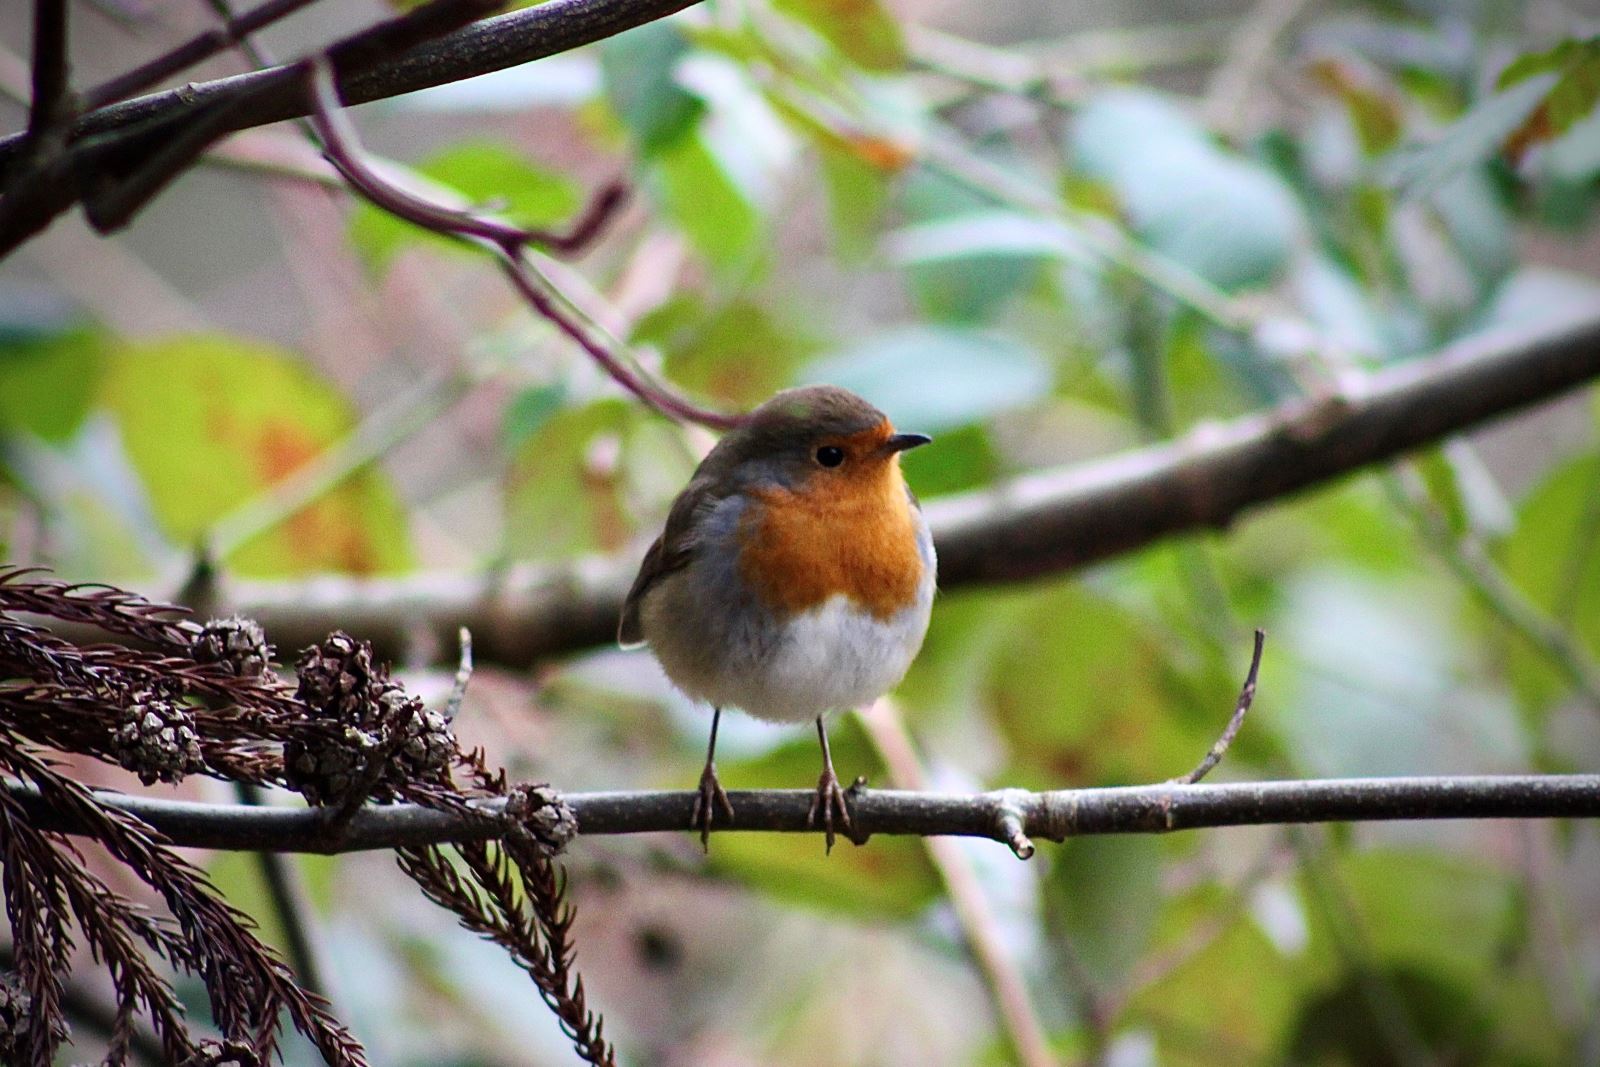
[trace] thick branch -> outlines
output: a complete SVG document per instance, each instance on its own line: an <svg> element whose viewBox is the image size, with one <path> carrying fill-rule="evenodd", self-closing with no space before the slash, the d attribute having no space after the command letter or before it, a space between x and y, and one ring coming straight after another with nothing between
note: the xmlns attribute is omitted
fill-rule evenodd
<svg viewBox="0 0 1600 1067"><path fill-rule="evenodd" d="M1014 789L967 795L864 789L851 790L851 809L858 831L865 834L941 835L991 838L1016 848L1030 836L1058 840L1085 834L1152 833L1237 825L1441 819L1600 817L1600 775L1357 778L1351 779L1186 785L1174 783L1033 793ZM183 847L334 853L489 839L503 832L498 801L483 802L481 817L402 804L364 807L342 825L331 822L321 810L218 805L98 792L98 801L141 818ZM563 797L585 835L689 831L695 792L582 792ZM819 832L806 824L813 790L761 790L730 792L736 816L717 822L716 831ZM80 832L69 811L47 804L28 786L6 783L40 830Z"/></svg>
<svg viewBox="0 0 1600 1067"><path fill-rule="evenodd" d="M696 0L553 0L544 4L484 20L360 73L339 78L339 96L349 104L363 103L500 70L595 42L690 6ZM85 114L74 128L74 138L123 130L139 125L161 126L178 117L249 98L245 105L229 108L226 129L236 130L307 115L311 109L293 64L190 85L103 107ZM22 144L21 134L0 139L0 174L6 173Z"/></svg>
<svg viewBox="0 0 1600 1067"><path fill-rule="evenodd" d="M1017 580L1085 565L1143 547L1163 537L1225 526L1250 509L1428 444L1571 389L1600 375L1600 315L1541 334L1482 338L1371 374L1351 392L1197 429L1179 440L1064 469L1026 476L991 490L931 502L928 511L937 542L941 588ZM433 574L385 580L326 578L304 583L223 583L219 594L226 608L259 620L284 648L303 647L339 627L364 635L390 655L408 646L408 638L431 634L442 661L451 656L458 626L474 631L480 662L520 666L552 654L610 642L637 559L587 559L567 565L518 567L478 577Z"/></svg>

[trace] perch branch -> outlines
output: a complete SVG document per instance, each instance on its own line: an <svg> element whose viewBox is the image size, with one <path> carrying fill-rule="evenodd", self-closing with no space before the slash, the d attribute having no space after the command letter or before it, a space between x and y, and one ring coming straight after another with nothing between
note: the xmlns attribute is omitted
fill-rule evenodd
<svg viewBox="0 0 1600 1067"><path fill-rule="evenodd" d="M1196 429L1180 439L1069 467L1027 475L987 490L928 502L939 557L941 588L1021 580L1084 566L1132 551L1166 537L1225 527L1252 509L1399 455L1570 390L1600 375L1600 314L1535 333L1472 338L1431 357L1414 359L1369 374L1342 396L1306 401ZM523 666L549 655L610 642L636 558L586 558L559 565L523 565L485 576L426 574L391 579L318 578L307 582L253 583L224 580L219 589L222 608L256 618L288 648L311 643L342 626L372 639L385 655L406 647L408 636L431 634L434 647L449 649L460 625L473 629L479 662Z"/></svg>
<svg viewBox="0 0 1600 1067"><path fill-rule="evenodd" d="M1008 789L971 795L858 788L851 793L851 811L860 834L969 836L1007 842L1010 822L1029 837L1058 841L1087 834L1160 833L1224 826L1406 820L1600 817L1600 774L1412 777L1249 782L1186 785L1164 784L1035 792ZM506 831L499 800L446 811L406 803L363 807L341 825L316 810L201 803L99 791L97 802L141 819L179 846L232 850L265 850L330 854L496 838ZM563 798L584 835L688 832L696 793L689 791L570 793ZM730 791L736 816L718 824L716 831L818 832L806 822L814 790ZM46 803L31 786L8 782L3 787L40 830L69 833L83 832L72 810Z"/></svg>

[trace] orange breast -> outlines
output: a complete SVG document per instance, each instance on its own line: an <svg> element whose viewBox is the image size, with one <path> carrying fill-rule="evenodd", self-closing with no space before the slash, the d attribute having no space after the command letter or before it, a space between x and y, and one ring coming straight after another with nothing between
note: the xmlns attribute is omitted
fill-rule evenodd
<svg viewBox="0 0 1600 1067"><path fill-rule="evenodd" d="M912 509L897 462L890 460L858 473L835 478L820 472L798 490L779 488L757 490L740 530L742 576L766 605L783 617L819 606L835 594L843 594L878 618L886 620L915 600L924 565L918 552Z"/></svg>

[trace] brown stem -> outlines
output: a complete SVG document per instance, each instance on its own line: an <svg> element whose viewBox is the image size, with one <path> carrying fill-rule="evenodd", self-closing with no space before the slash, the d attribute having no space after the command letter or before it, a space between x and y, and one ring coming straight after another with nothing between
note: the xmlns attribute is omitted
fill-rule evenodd
<svg viewBox="0 0 1600 1067"><path fill-rule="evenodd" d="M742 423L742 417L700 407L645 376L591 334L536 278L524 252L532 244L555 244L567 251L575 251L594 238L622 200L618 186L608 186L593 202L568 235L558 235L527 229L490 215L442 204L396 186L370 165L339 100L331 63L317 60L310 71L310 91L314 106L312 121L330 159L358 193L382 210L434 232L486 247L497 256L509 280L527 303L578 345L620 385L638 399L670 418L726 430Z"/></svg>
<svg viewBox="0 0 1600 1067"><path fill-rule="evenodd" d="M92 111L127 98L242 42L250 35L294 13L316 0L267 0L255 8L227 19L223 26L205 31L147 62L88 90L84 95L84 109Z"/></svg>
<svg viewBox="0 0 1600 1067"><path fill-rule="evenodd" d="M1172 780L1172 784L1195 784L1201 781L1220 761L1231 746L1253 702L1256 690L1258 673L1264 645L1265 632L1258 628L1255 632L1252 656L1246 679L1236 703L1236 707L1223 732L1199 764L1188 774Z"/></svg>

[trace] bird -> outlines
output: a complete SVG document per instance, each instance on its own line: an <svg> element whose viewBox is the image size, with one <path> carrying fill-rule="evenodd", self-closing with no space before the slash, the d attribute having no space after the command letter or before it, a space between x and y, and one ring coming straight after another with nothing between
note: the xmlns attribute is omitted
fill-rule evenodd
<svg viewBox="0 0 1600 1067"><path fill-rule="evenodd" d="M691 822L706 849L717 809L731 821L734 809L717 776L714 753L722 711L733 707L762 720L790 723L815 722L823 763L806 825L822 822L828 853L833 848L836 822L850 832L852 816L831 759L825 719L829 713L867 705L898 685L919 651L928 627L936 580L936 555L928 524L900 469L900 454L932 441L926 434L897 432L883 412L853 392L830 385L783 390L762 404L711 448L669 510L663 531L648 548L622 608L617 640L624 647L648 646L675 687L713 709L710 737Z"/></svg>

